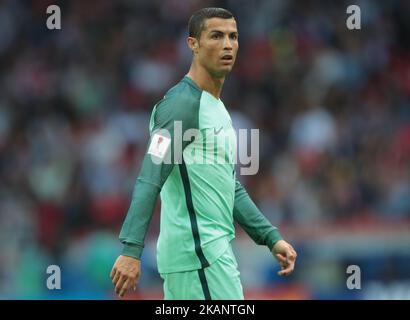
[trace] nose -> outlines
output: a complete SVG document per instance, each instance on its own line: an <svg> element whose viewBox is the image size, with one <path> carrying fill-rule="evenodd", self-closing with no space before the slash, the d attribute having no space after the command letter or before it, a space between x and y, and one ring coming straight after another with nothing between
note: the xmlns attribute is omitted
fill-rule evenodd
<svg viewBox="0 0 410 320"><path fill-rule="evenodd" d="M232 42L229 36L230 35L228 35L224 37L224 44L223 42L224 51L225 49L228 50L232 50L233 47Z"/></svg>

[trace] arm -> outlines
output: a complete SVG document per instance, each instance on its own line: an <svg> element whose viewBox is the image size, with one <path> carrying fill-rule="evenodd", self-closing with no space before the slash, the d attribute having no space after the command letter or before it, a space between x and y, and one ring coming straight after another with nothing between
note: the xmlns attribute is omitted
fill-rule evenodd
<svg viewBox="0 0 410 320"><path fill-rule="evenodd" d="M182 146L182 151L191 141L182 141L182 136L174 136L174 129L175 121L180 121L182 125L182 133L191 128L197 128L197 114L195 105L192 105L192 101L184 101L176 97L171 97L161 101L154 109L151 118L150 128L151 134L146 153L144 157L141 169L134 188L132 200L125 220L122 227L119 237L120 241L124 244L122 255L119 256L112 269L111 277L115 286L115 291L121 298L131 286L135 288L140 276L140 260L144 246L144 242L147 231L150 224L158 196L162 187L172 170L179 155L174 154L174 145L177 143ZM163 147L164 154L159 156L157 152L148 151L155 147L158 142L158 137L156 133L166 136L157 130L165 130L169 133L170 142L165 149ZM167 139L162 139L161 143L165 143Z"/></svg>
<svg viewBox="0 0 410 320"><path fill-rule="evenodd" d="M138 177L136 181L130 206L126 217L120 232L119 239L124 245L122 255L140 259L143 251L145 237L152 218L158 196L163 184L173 168L173 164L155 164L151 159L151 155L146 153L144 157L142 166ZM149 144L151 143L151 138Z"/></svg>
<svg viewBox="0 0 410 320"><path fill-rule="evenodd" d="M279 271L278 275L288 275L293 271L296 258L297 255L294 249L290 244L283 240L277 228L271 225L271 224L257 207L248 194L245 189L237 179L236 181L234 206L233 213L233 217L252 239L256 243L260 245L266 245L274 256L278 261L281 267L281 271Z"/></svg>
<svg viewBox="0 0 410 320"><path fill-rule="evenodd" d="M282 238L277 228L271 225L271 224L257 207L250 197L245 189L236 179L234 208L233 213L234 220L239 223L239 224L253 240L256 244L267 246L271 251L276 242L282 239Z"/></svg>

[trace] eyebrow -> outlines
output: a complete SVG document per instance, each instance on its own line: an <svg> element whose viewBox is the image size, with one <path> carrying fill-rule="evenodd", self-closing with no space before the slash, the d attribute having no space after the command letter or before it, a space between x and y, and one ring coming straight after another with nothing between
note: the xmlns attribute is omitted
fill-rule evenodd
<svg viewBox="0 0 410 320"><path fill-rule="evenodd" d="M213 33L217 33L224 34L224 32L219 30L211 30L208 32ZM235 34L238 35L238 31L234 31L230 32L227 33L231 34Z"/></svg>

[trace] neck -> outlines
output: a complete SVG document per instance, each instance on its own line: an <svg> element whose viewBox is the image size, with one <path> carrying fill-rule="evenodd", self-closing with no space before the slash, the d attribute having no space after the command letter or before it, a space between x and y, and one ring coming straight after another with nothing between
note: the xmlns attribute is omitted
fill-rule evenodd
<svg viewBox="0 0 410 320"><path fill-rule="evenodd" d="M219 99L225 79L225 76L221 77L215 77L211 75L208 71L201 66L199 66L194 62L193 62L187 75L190 78L203 90L208 92L218 99Z"/></svg>

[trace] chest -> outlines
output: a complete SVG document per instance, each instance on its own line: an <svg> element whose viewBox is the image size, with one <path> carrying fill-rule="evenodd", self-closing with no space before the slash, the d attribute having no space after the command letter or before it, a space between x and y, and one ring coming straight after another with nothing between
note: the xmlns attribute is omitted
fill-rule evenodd
<svg viewBox="0 0 410 320"><path fill-rule="evenodd" d="M208 93L204 92L201 98L201 102L199 110L198 127L200 133L187 151L190 157L195 159L196 164L198 162L210 164L233 164L236 156L236 145L237 143L235 131L233 127L231 118L222 101L215 98Z"/></svg>

